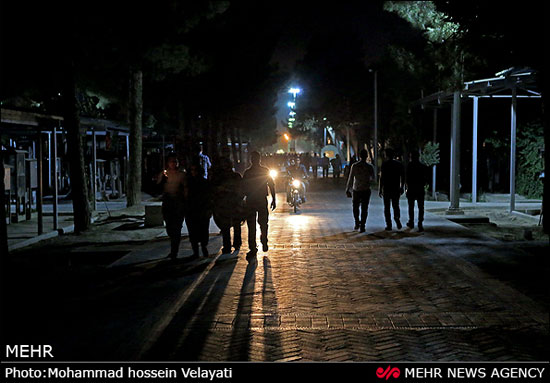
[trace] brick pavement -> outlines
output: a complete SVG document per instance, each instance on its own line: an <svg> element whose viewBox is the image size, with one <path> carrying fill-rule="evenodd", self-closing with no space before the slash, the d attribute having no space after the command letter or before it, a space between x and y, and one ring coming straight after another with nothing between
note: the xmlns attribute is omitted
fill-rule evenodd
<svg viewBox="0 0 550 383"><path fill-rule="evenodd" d="M366 234L352 232L350 201L335 193L313 193L300 214L294 215L282 202L270 221L270 249L268 253L259 252L257 262L249 263L241 255L236 262L220 263L209 270L202 285L175 312L169 323L139 355L145 359L180 360L325 361L409 360L547 360L548 310L506 284L493 278L462 258L466 253L477 251L474 245L498 247L498 242L429 214L425 233L408 230L383 232L381 200L373 195ZM402 200L402 211L406 220L405 204Z"/></svg>
<svg viewBox="0 0 550 383"><path fill-rule="evenodd" d="M280 198L278 208L270 217L270 251L258 253L257 261L249 263L245 260L246 247L229 259L218 254L207 260L174 263L161 259L168 253L167 239L158 239L141 244L89 244L87 250L118 251L123 248L129 253L104 271L104 278L82 291L71 292L62 285L57 293L45 292L42 298L32 295L33 302L44 299L49 314L40 321L32 321L33 315L21 312L19 333L11 331L20 342L52 344L60 360L200 360L295 361L538 360L548 360L548 305L519 291L505 280L500 280L469 261L479 254L505 256L522 251L431 214L427 214L424 234L407 229L385 233L381 200L373 194L366 233L354 233L350 202L341 191L311 192L300 214L293 214ZM221 246L219 235L211 234L210 251L217 251ZM183 240L181 257L190 255L189 243ZM402 222L406 221L406 202L402 200Z"/></svg>

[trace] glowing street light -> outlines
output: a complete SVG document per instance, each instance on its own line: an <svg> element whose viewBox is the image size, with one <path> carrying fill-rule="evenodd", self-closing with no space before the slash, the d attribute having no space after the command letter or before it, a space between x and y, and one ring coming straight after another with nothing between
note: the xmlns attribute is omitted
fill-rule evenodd
<svg viewBox="0 0 550 383"><path fill-rule="evenodd" d="M301 93L301 89L295 87L291 87L288 91L289 94L292 94L293 97L292 100L287 103L287 106L291 109L289 114L290 118L288 118L288 126L289 130L292 130L296 120L295 116L296 104L296 96ZM295 140L291 140L291 138L286 132L283 136L288 143L288 148L289 152L295 149Z"/></svg>
<svg viewBox="0 0 550 383"><path fill-rule="evenodd" d="M302 91L298 88L291 88L288 90L288 94L289 93L293 94L293 97L296 98L296 95L300 93Z"/></svg>

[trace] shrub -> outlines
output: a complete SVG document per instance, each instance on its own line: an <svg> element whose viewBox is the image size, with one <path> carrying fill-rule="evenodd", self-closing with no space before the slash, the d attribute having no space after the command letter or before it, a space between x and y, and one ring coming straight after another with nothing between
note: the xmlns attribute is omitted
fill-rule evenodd
<svg viewBox="0 0 550 383"><path fill-rule="evenodd" d="M532 122L518 129L517 148L517 170L516 187L517 193L529 198L542 198L543 190L543 184L539 177L544 168L544 162L540 151L544 148L543 125L539 122Z"/></svg>

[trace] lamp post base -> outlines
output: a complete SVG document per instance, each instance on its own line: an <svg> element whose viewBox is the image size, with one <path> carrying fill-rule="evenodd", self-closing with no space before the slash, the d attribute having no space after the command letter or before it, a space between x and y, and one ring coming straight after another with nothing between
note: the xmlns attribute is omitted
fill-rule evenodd
<svg viewBox="0 0 550 383"><path fill-rule="evenodd" d="M458 208L448 208L448 210L444 213L447 215L464 215L464 211L462 209Z"/></svg>

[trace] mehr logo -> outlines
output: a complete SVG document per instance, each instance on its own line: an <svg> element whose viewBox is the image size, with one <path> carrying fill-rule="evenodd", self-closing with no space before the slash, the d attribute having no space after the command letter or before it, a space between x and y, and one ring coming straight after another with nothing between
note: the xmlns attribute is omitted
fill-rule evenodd
<svg viewBox="0 0 550 383"><path fill-rule="evenodd" d="M392 368L389 364L388 366L385 370L381 367L380 367L376 370L376 374L378 378L385 378L387 381L390 377L397 378L400 376L400 372L399 368L396 367Z"/></svg>

